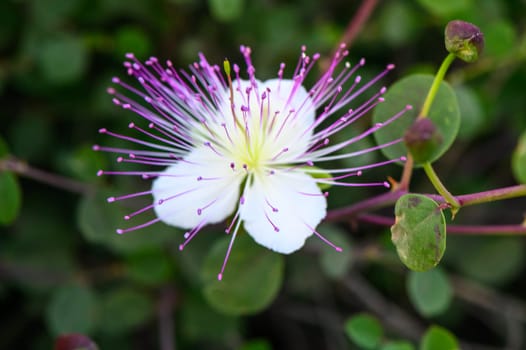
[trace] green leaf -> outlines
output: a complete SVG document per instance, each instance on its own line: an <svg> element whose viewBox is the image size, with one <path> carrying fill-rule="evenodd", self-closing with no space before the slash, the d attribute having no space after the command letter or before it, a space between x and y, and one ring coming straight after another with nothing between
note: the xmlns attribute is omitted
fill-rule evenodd
<svg viewBox="0 0 526 350"><path fill-rule="evenodd" d="M39 52L38 63L44 77L48 82L56 84L65 84L80 79L84 73L87 67L88 53L84 44L80 38L70 34L63 34L51 39L47 40L42 43Z"/></svg>
<svg viewBox="0 0 526 350"><path fill-rule="evenodd" d="M90 333L95 326L96 318L96 299L94 294L88 287L82 286L64 286L55 290L48 305L46 313L47 324L52 334L57 335L65 333Z"/></svg>
<svg viewBox="0 0 526 350"><path fill-rule="evenodd" d="M526 184L526 130L520 137L517 145L513 153L512 160L512 167L513 173L515 177L519 183Z"/></svg>
<svg viewBox="0 0 526 350"><path fill-rule="evenodd" d="M424 272L410 272L407 279L407 287L409 296L413 304L420 313L424 316L429 317L438 315L444 312L449 306L453 298L452 288L446 275L439 267L432 270Z"/></svg>
<svg viewBox="0 0 526 350"><path fill-rule="evenodd" d="M101 182L102 178L96 175L97 171L100 169L106 168L107 158L100 152L94 152L91 146L86 145L82 145L73 150L64 150L57 158L57 167L65 173L82 181L91 182L97 181Z"/></svg>
<svg viewBox="0 0 526 350"><path fill-rule="evenodd" d="M150 43L150 40L145 32L139 27L124 27L119 29L117 33L115 38L116 44L115 52L118 59L122 59L126 53L132 52L136 57L143 58L148 57L152 50Z"/></svg>
<svg viewBox="0 0 526 350"><path fill-rule="evenodd" d="M345 232L332 225L322 224L318 229L324 236L326 238L337 246L342 248L341 252L336 251L325 244L322 243L320 258L321 267L327 276L337 279L343 277L349 270L352 263L351 244Z"/></svg>
<svg viewBox="0 0 526 350"><path fill-rule="evenodd" d="M480 237L475 241L470 241L469 248L463 251L457 262L458 269L467 275L481 282L488 284L501 284L511 280L520 274L525 258L525 254L524 243L521 237Z"/></svg>
<svg viewBox="0 0 526 350"><path fill-rule="evenodd" d="M16 219L20 211L22 194L21 193L21 189L16 177L13 173L6 171L0 171L0 225L9 225Z"/></svg>
<svg viewBox="0 0 526 350"><path fill-rule="evenodd" d="M446 226L444 216L437 203L431 199L423 195L415 194L407 194L399 198L395 206L395 213L396 219L395 223L391 228L391 238L396 248L401 261L409 268L415 271L426 271L436 266L443 256L446 246Z"/></svg>
<svg viewBox="0 0 526 350"><path fill-rule="evenodd" d="M284 263L283 255L271 251L257 244L246 234L237 234L222 280L218 281L218 275L224 260L231 237L225 237L216 241L206 258L201 275L203 280L203 292L206 300L220 312L233 315L252 314L262 310L274 300L282 284Z"/></svg>
<svg viewBox="0 0 526 350"><path fill-rule="evenodd" d="M168 281L173 274L173 268L170 257L165 252L160 249L152 248L128 255L126 258L126 270L131 280L148 285L156 286Z"/></svg>
<svg viewBox="0 0 526 350"><path fill-rule="evenodd" d="M130 287L119 287L108 292L102 296L100 306L100 330L107 334L115 335L129 332L135 328L143 324L150 319L154 312L155 305L149 296L137 290Z"/></svg>
<svg viewBox="0 0 526 350"><path fill-rule="evenodd" d="M485 47L485 55L501 58L511 54L516 47L517 37L514 27L509 21L502 20L502 21L493 22L483 28L484 32L486 46Z"/></svg>
<svg viewBox="0 0 526 350"><path fill-rule="evenodd" d="M453 334L447 330L441 327L437 326L431 326L426 332L421 340L420 346L420 350L459 350L460 348L457 340Z"/></svg>
<svg viewBox="0 0 526 350"><path fill-rule="evenodd" d="M80 201L77 214L77 222L83 235L89 242L101 244L118 253L131 253L158 246L173 239L180 231L172 227L160 224L146 227L136 231L125 233L120 235L116 233L116 229L125 225L134 226L124 220L124 216L130 213L131 209L125 210L118 202L108 203L107 198L116 194L109 191L100 191L92 195L87 195ZM140 224L151 220L151 217L145 217L138 218L136 224Z"/></svg>
<svg viewBox="0 0 526 350"><path fill-rule="evenodd" d="M486 127L488 123L482 103L479 97L474 90L466 86L455 86L454 89L458 100L461 116L461 123L458 135L460 139L468 140L478 135Z"/></svg>
<svg viewBox="0 0 526 350"><path fill-rule="evenodd" d="M415 348L413 344L407 341L390 341L386 343L379 349L382 350L414 350L414 348Z"/></svg>
<svg viewBox="0 0 526 350"><path fill-rule="evenodd" d="M409 103L413 108L391 124L378 130L374 134L377 144L383 144L404 136L407 129L412 125L420 110L434 79L433 75L421 74L415 74L407 77L392 85L384 96L385 100L374 109L373 123L381 123L403 110ZM436 161L449 149L456 137L460 126L460 111L454 91L447 82L441 82L428 116L433 122L442 137L442 142L431 155L430 162ZM390 159L396 159L408 153L406 146L402 142L382 149L383 154Z"/></svg>
<svg viewBox="0 0 526 350"><path fill-rule="evenodd" d="M70 0L66 1L60 0L39 0L30 2L31 17L39 27L56 27L67 20L79 7L81 0Z"/></svg>
<svg viewBox="0 0 526 350"><path fill-rule="evenodd" d="M374 317L366 313L362 313L354 316L347 320L344 327L347 335L352 341L362 348L367 349L375 349L380 345L383 335L383 328L379 321Z"/></svg>
<svg viewBox="0 0 526 350"><path fill-rule="evenodd" d="M255 339L257 340L252 340L245 343L243 345L239 350L272 350L272 347L268 340L262 339Z"/></svg>
<svg viewBox="0 0 526 350"><path fill-rule="evenodd" d="M241 323L239 317L225 315L218 312L209 305L202 297L199 293L190 293L185 296L184 302L180 306L180 319L185 320L180 325L181 333L185 338L194 341L201 341L205 339L215 344L228 342L229 339L241 339L240 328ZM204 323L208 326L203 327Z"/></svg>
<svg viewBox="0 0 526 350"><path fill-rule="evenodd" d="M244 5L244 0L209 0L208 2L211 13L217 20L225 22L231 21L236 19L240 17L242 13Z"/></svg>
<svg viewBox="0 0 526 350"><path fill-rule="evenodd" d="M455 15L461 12L469 9L471 4L471 0L444 0L440 1L428 0L418 0L419 3L428 11L434 15L440 17L450 17Z"/></svg>

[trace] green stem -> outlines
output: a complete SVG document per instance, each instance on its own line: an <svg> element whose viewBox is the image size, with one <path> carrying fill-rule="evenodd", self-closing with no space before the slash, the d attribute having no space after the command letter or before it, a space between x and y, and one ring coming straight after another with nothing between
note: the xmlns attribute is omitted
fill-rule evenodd
<svg viewBox="0 0 526 350"><path fill-rule="evenodd" d="M454 54L450 53L444 60L441 65L436 75L425 100L418 118L426 118L429 112L431 106L435 98L441 83L444 79L446 73L449 67L456 57Z"/></svg>
<svg viewBox="0 0 526 350"><path fill-rule="evenodd" d="M434 170L431 163L427 162L423 164L423 168L426 174L433 185L437 191L451 207L452 215L453 213L453 217L461 206L459 202L447 189L443 184Z"/></svg>

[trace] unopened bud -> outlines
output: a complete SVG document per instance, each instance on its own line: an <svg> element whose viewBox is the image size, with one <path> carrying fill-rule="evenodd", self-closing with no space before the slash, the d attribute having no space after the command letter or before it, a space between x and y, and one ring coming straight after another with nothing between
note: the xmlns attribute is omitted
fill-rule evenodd
<svg viewBox="0 0 526 350"><path fill-rule="evenodd" d="M406 132L404 136L404 141L406 146L413 157L414 161L417 163L423 163L430 160L437 149L441 144L443 140L440 132L436 127L431 119L427 118L418 118Z"/></svg>
<svg viewBox="0 0 526 350"><path fill-rule="evenodd" d="M466 62L475 62L483 51L484 45L484 35L477 26L467 22L459 20L453 20L448 23L445 30L445 44L447 51L454 54L459 58Z"/></svg>

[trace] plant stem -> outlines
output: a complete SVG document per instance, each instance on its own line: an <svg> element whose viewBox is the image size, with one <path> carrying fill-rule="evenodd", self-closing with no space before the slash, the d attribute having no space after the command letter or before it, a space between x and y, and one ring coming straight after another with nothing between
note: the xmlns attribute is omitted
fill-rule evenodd
<svg viewBox="0 0 526 350"><path fill-rule="evenodd" d="M370 16L377 4L378 0L364 0L354 16L347 26L343 36L340 41L340 43L345 43L349 47L350 47L355 38L367 20Z"/></svg>
<svg viewBox="0 0 526 350"><path fill-rule="evenodd" d="M95 189L91 185L48 172L32 167L23 161L13 157L10 157L0 160L0 171L11 171L19 175L59 188L63 189L70 192L81 194L86 194L91 192Z"/></svg>
<svg viewBox="0 0 526 350"><path fill-rule="evenodd" d="M517 185L508 187L496 189L475 193L456 196L455 197L458 202L462 207L472 205L479 204L520 197L526 197L526 185ZM444 200L444 198L440 196L436 196L430 195L430 197L439 202Z"/></svg>
<svg viewBox="0 0 526 350"><path fill-rule="evenodd" d="M437 191L451 207L453 218L461 206L461 205L457 199L451 194L443 184L434 170L430 162L426 162L423 166L424 171L433 185Z"/></svg>
<svg viewBox="0 0 526 350"><path fill-rule="evenodd" d="M444 60L441 65L435 77L427 95L419 115L418 118L426 118L428 115L431 106L434 100L439 89L441 83L444 79L446 73L449 67L454 60L456 56L454 54L450 53Z"/></svg>
<svg viewBox="0 0 526 350"><path fill-rule="evenodd" d="M447 224L447 234L457 234L490 235L526 235L526 226L521 224L503 225L459 225ZM380 215L370 214L362 214L357 217L358 220L372 224L384 226L392 226L395 222L394 218Z"/></svg>

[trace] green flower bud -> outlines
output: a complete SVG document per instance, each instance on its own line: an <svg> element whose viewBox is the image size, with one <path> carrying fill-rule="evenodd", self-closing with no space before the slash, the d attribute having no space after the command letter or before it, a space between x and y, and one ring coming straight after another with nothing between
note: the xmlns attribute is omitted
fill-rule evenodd
<svg viewBox="0 0 526 350"><path fill-rule="evenodd" d="M423 163L429 161L432 157L434 153L441 144L443 140L440 132L436 127L431 119L427 118L418 118L406 132L404 136L404 142L416 163Z"/></svg>
<svg viewBox="0 0 526 350"><path fill-rule="evenodd" d="M475 62L483 51L484 45L484 35L477 26L467 22L459 20L453 20L448 23L445 30L445 44L447 51L454 54L459 58L466 62Z"/></svg>

